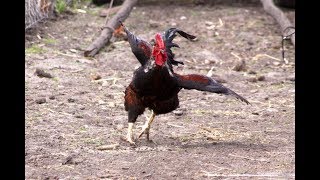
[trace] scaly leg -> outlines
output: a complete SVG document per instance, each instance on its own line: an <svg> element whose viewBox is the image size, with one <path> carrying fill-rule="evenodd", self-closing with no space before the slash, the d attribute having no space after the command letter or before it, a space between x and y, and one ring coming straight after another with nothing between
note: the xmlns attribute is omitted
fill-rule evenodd
<svg viewBox="0 0 320 180"><path fill-rule="evenodd" d="M134 123L128 123L128 127L127 140L131 145L135 145L135 142L133 140L133 127Z"/></svg>
<svg viewBox="0 0 320 180"><path fill-rule="evenodd" d="M143 127L141 132L139 136L137 137L139 138L145 133L147 135L147 139L149 142L149 132L151 124L153 121L156 115L152 110L152 114L150 118L148 119Z"/></svg>

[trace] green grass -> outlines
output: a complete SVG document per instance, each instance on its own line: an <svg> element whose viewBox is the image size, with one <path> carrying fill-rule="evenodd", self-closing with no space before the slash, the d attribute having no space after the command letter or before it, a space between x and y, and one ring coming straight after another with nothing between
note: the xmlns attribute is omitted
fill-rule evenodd
<svg viewBox="0 0 320 180"><path fill-rule="evenodd" d="M30 47L25 49L25 53L28 54L39 54L44 52L46 51L37 45L33 45Z"/></svg>
<svg viewBox="0 0 320 180"><path fill-rule="evenodd" d="M66 10L67 6L66 2L64 1L66 0L57 0L56 3L56 11L60 14Z"/></svg>
<svg viewBox="0 0 320 180"><path fill-rule="evenodd" d="M104 143L101 139L97 139L85 138L84 142L87 144L95 145L100 146L104 144Z"/></svg>
<svg viewBox="0 0 320 180"><path fill-rule="evenodd" d="M59 78L55 77L52 78L52 80L56 81L54 82L59 82Z"/></svg>
<svg viewBox="0 0 320 180"><path fill-rule="evenodd" d="M86 127L82 126L83 127L80 127L79 131L82 132L86 132L87 131Z"/></svg>
<svg viewBox="0 0 320 180"><path fill-rule="evenodd" d="M57 40L50 38L46 39L43 39L43 42L46 44L54 44L58 41Z"/></svg>

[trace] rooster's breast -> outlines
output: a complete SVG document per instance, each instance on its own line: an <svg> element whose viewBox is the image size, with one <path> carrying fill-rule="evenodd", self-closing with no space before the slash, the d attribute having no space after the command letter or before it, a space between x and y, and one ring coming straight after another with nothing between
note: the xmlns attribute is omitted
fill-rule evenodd
<svg viewBox="0 0 320 180"><path fill-rule="evenodd" d="M165 68L159 69L153 69L147 72L146 72L141 68L140 68L134 73L133 84L134 86L140 96L152 96L156 99L160 100L164 100L169 99L176 95L180 90L182 88L179 88L178 84L175 78L171 77L169 73Z"/></svg>

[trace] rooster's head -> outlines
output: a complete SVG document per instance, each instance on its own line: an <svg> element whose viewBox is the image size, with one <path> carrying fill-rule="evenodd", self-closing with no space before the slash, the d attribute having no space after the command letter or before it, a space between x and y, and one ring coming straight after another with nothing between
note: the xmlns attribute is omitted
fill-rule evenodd
<svg viewBox="0 0 320 180"><path fill-rule="evenodd" d="M154 57L156 65L161 66L163 66L166 61L167 61L168 57L166 51L166 49L164 41L160 33L157 33L153 42L153 46L152 55Z"/></svg>

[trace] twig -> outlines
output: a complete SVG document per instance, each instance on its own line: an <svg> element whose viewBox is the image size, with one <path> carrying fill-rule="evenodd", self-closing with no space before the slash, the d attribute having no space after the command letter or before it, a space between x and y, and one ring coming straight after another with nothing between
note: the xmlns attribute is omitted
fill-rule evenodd
<svg viewBox="0 0 320 180"><path fill-rule="evenodd" d="M167 125L180 128L186 128L184 126L174 125L176 124L167 123Z"/></svg>
<svg viewBox="0 0 320 180"><path fill-rule="evenodd" d="M240 62L242 58L238 56L238 55L233 52L231 52L231 56L232 55L239 59Z"/></svg>
<svg viewBox="0 0 320 180"><path fill-rule="evenodd" d="M113 82L116 78L116 80L123 79L123 78L112 77L110 78L101 79L97 80L94 80L94 82L100 82L107 81L111 81L112 80Z"/></svg>
<svg viewBox="0 0 320 180"><path fill-rule="evenodd" d="M222 20L219 18L219 23L221 23L217 26L215 27L222 27L224 25Z"/></svg>
<svg viewBox="0 0 320 180"><path fill-rule="evenodd" d="M48 37L49 36L54 39L55 39L55 37L48 33Z"/></svg>
<svg viewBox="0 0 320 180"><path fill-rule="evenodd" d="M70 71L71 73L75 73L83 71L85 69L80 69L78 70Z"/></svg>
<svg viewBox="0 0 320 180"><path fill-rule="evenodd" d="M253 56L253 60L257 60L261 57L266 57L270 58L274 60L281 61L279 58L276 58L266 54L260 54L256 55L254 58Z"/></svg>
<svg viewBox="0 0 320 180"><path fill-rule="evenodd" d="M74 115L64 112L59 111L61 112L57 111L55 111L49 108L43 108L51 112L52 113L56 114L60 114L61 115L62 114L70 116L72 116Z"/></svg>
<svg viewBox="0 0 320 180"><path fill-rule="evenodd" d="M116 144L104 145L97 147L98 150L114 150L120 146L117 142Z"/></svg>
<svg viewBox="0 0 320 180"><path fill-rule="evenodd" d="M208 70L207 76L210 77L214 74L212 73L214 68L214 67L213 65L209 71Z"/></svg>
<svg viewBox="0 0 320 180"><path fill-rule="evenodd" d="M107 14L106 18L106 22L108 22L109 18L110 10L111 9L113 4L113 0L111 0Z"/></svg>
<svg viewBox="0 0 320 180"><path fill-rule="evenodd" d="M213 132L210 128L204 127L199 127L202 129L211 133Z"/></svg>
<svg viewBox="0 0 320 180"><path fill-rule="evenodd" d="M55 51L55 53L69 57L76 58L80 58L80 56L71 55L59 52L60 51Z"/></svg>

